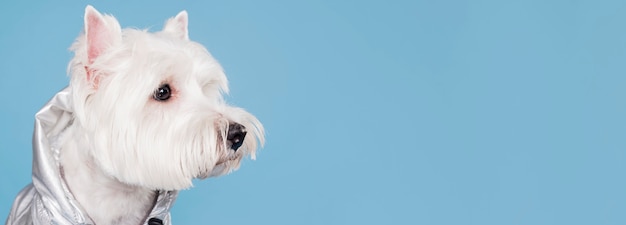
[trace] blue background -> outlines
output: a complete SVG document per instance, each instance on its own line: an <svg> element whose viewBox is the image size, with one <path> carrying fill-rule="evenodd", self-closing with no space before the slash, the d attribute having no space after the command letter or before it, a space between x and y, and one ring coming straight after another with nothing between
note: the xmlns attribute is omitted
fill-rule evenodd
<svg viewBox="0 0 626 225"><path fill-rule="evenodd" d="M116 0L103 2L91 2L100 12L114 14L123 25L160 31L163 22L185 8L190 14L190 38L205 45L225 67L232 88L228 101L251 111L266 125L267 144L255 161L247 160L239 171L228 176L195 182L195 188L182 192L172 212L175 224L580 224L626 224L626 1L347 1L170 1L146 3ZM85 1L68 3L23 1L19 3L0 2L0 92L2 96L0 115L0 170L3 174L0 189L0 214L7 215L15 194L30 181L31 139L34 113L57 91L67 85L66 66L72 55L67 49L82 29Z"/></svg>

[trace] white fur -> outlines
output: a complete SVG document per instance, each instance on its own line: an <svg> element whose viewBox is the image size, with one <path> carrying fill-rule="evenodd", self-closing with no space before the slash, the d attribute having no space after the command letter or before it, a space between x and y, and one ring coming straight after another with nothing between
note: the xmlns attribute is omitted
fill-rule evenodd
<svg viewBox="0 0 626 225"><path fill-rule="evenodd" d="M92 7L87 5L85 16L85 32L79 36L71 48L75 55L68 68L71 78L70 84L75 118L72 125L60 139L61 164L65 180L74 195L86 212L96 224L139 224L151 209L157 190L177 190L189 188L194 178L203 178L222 175L238 168L244 155L254 156L258 143L264 143L263 127L255 117L242 109L227 105L222 98L222 93L228 92L227 79L221 67L203 46L188 39L187 26L187 13L183 11L167 21L162 32L151 33L144 30L122 29L114 17L101 14ZM228 124L233 122L244 125L248 132L242 147L235 151L228 147L225 140ZM172 87L172 97L163 103L152 98L154 91L165 82Z"/></svg>

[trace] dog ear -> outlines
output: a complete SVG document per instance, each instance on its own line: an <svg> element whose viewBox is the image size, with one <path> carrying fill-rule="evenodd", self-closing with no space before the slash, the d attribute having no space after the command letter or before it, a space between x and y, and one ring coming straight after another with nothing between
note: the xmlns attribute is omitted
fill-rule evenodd
<svg viewBox="0 0 626 225"><path fill-rule="evenodd" d="M189 40L188 33L188 16L187 12L183 10L179 13L173 18L168 19L168 20L165 24L163 31L164 32L170 33L183 40Z"/></svg>
<svg viewBox="0 0 626 225"><path fill-rule="evenodd" d="M90 64L108 48L121 40L121 29L119 23L114 17L106 15L104 16L98 12L95 8L90 5L88 5L85 10L84 20L85 26L86 46L88 62Z"/></svg>

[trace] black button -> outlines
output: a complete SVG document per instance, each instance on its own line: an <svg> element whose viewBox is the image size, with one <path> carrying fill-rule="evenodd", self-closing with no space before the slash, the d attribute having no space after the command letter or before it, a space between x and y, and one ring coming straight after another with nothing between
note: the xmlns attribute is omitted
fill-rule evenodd
<svg viewBox="0 0 626 225"><path fill-rule="evenodd" d="M155 218L150 218L148 221L148 225L163 225L163 221L161 219Z"/></svg>

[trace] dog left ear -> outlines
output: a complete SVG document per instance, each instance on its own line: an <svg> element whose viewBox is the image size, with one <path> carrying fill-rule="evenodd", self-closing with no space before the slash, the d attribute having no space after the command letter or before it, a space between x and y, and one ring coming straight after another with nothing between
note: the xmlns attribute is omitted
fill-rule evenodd
<svg viewBox="0 0 626 225"><path fill-rule="evenodd" d="M93 87L97 89L99 81L99 77L94 77L94 71L91 67L91 65L96 59L110 48L121 42L122 37L121 30L119 23L113 16L103 15L92 6L88 5L85 9L84 21L85 43L85 47L87 59L85 63L86 79L93 82Z"/></svg>
<svg viewBox="0 0 626 225"><path fill-rule="evenodd" d="M103 15L92 6L88 5L85 10L84 23L84 27L86 39L88 63L90 64L94 62L97 57L98 57L110 47L121 41L121 28L115 17Z"/></svg>
<svg viewBox="0 0 626 225"><path fill-rule="evenodd" d="M163 29L164 32L170 33L183 40L189 40L188 33L188 16L187 12L184 10L179 13L173 18L170 18L166 23Z"/></svg>

